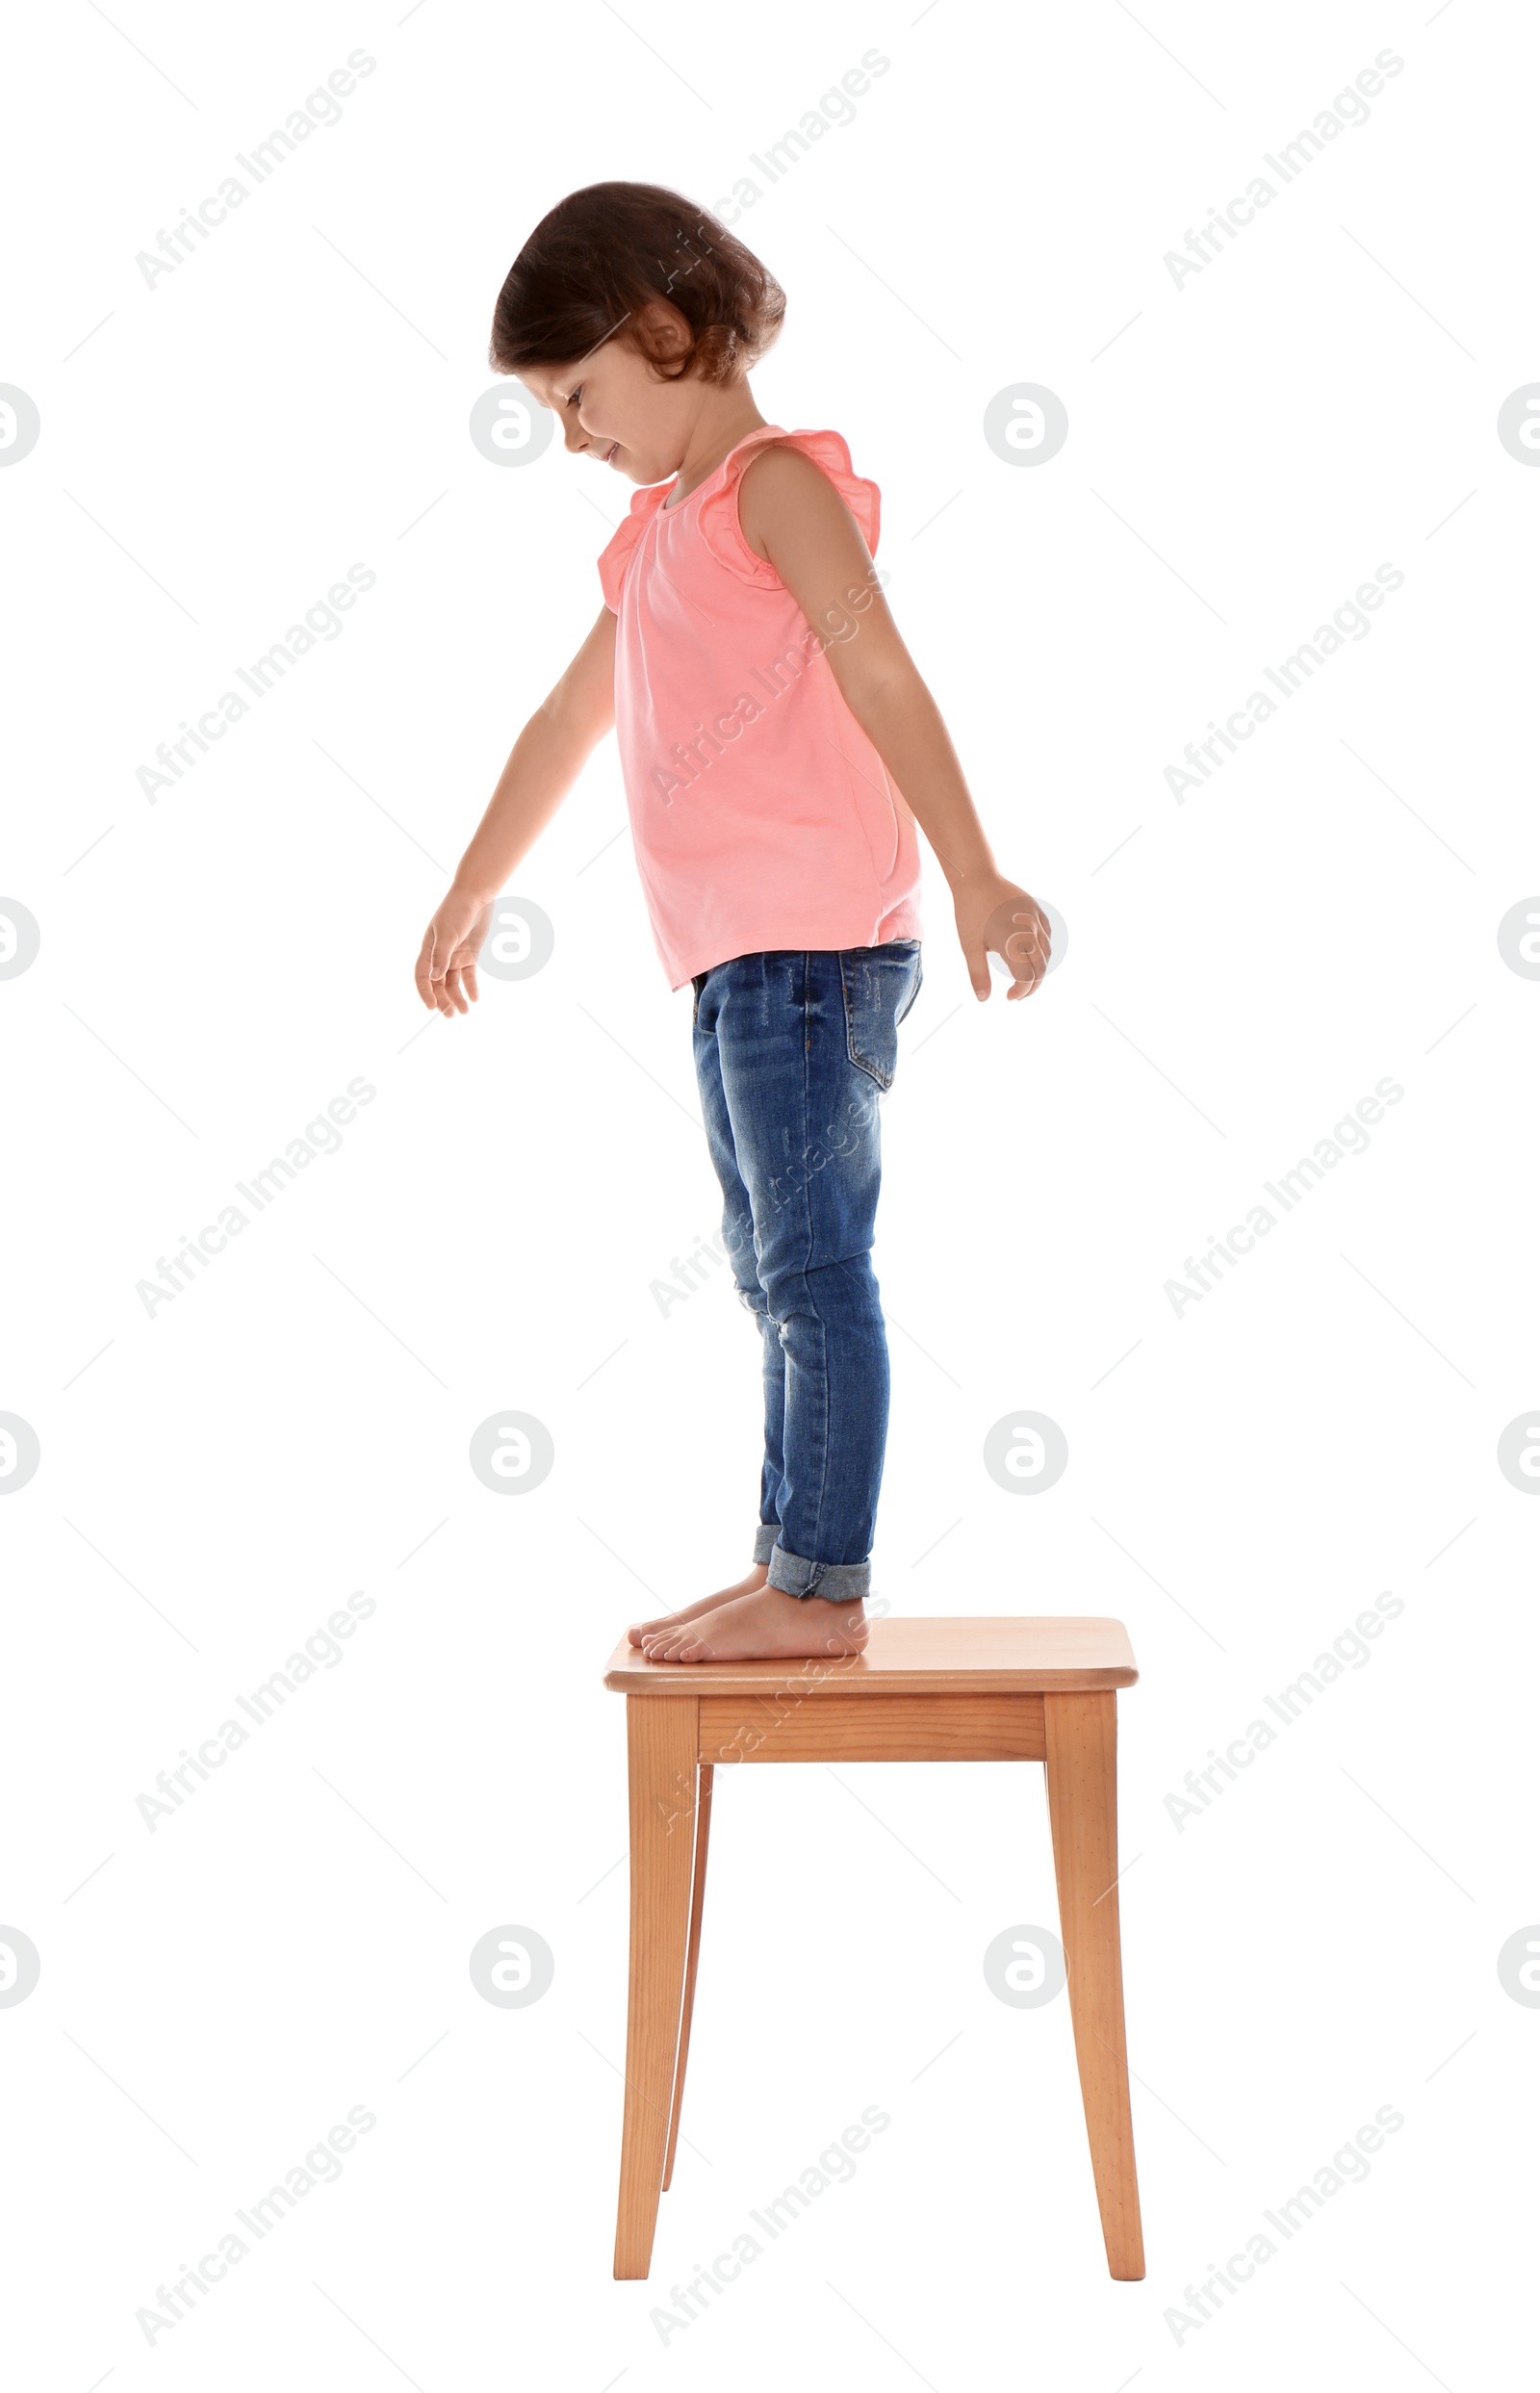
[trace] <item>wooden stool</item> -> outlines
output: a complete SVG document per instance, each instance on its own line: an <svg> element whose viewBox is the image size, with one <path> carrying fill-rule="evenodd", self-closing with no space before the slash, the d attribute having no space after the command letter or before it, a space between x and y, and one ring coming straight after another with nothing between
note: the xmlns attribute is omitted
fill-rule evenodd
<svg viewBox="0 0 1540 2393"><path fill-rule="evenodd" d="M650 2269L659 2194L671 2181L684 2081L699 1952L714 1767L740 1763L1041 1760L1044 1763L1070 2011L1096 2193L1110 2275L1128 2281L1144 2276L1125 2052L1117 1884L1115 1691L1139 1676L1122 1623L1094 1618L888 1618L874 1622L862 1656L812 1662L653 1664L625 1641L610 1659L603 1684L627 1695L630 1846L630 1935L625 2105L614 2277L643 2279Z"/></svg>

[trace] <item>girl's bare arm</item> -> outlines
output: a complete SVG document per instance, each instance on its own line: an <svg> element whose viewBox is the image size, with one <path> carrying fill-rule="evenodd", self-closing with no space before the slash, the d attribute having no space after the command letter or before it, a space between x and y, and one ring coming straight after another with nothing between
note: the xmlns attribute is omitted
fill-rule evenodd
<svg viewBox="0 0 1540 2393"><path fill-rule="evenodd" d="M490 923L491 906L569 791L596 744L614 724L613 687L616 617L606 606L561 678L521 732L446 897L427 928L415 970L416 984L425 1005L451 1016L476 998L476 962Z"/></svg>
<svg viewBox="0 0 1540 2393"><path fill-rule="evenodd" d="M988 949L1001 953L1015 976L1007 994L1015 999L1031 993L1046 970L1050 940L1046 919L1031 895L1000 873L937 704L915 667L879 588L860 528L830 480L806 455L783 442L767 446L746 468L739 489L739 522L751 548L772 564L826 646L827 659L849 708L877 749L938 859L953 893L959 937L977 996L989 995Z"/></svg>

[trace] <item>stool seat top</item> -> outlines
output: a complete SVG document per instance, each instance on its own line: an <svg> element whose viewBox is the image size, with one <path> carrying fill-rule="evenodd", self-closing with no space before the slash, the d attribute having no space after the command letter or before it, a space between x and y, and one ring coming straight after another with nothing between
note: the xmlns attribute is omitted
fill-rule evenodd
<svg viewBox="0 0 1540 2393"><path fill-rule="evenodd" d="M881 1618L871 1623L868 1643L861 1655L826 1660L654 1663L623 1638L604 1668L604 1686L630 1695L765 1694L783 1686L812 1696L823 1690L849 1695L1102 1691L1133 1685L1139 1674L1123 1623L1102 1616L960 1617Z"/></svg>

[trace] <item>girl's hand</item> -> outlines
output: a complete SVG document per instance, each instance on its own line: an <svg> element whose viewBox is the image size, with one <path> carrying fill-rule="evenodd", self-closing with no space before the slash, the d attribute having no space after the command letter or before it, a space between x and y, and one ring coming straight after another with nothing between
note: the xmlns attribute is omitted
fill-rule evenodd
<svg viewBox="0 0 1540 2393"><path fill-rule="evenodd" d="M464 1015L477 997L476 962L491 924L492 903L451 888L427 928L415 969L416 985L424 1004L452 1019L456 1011Z"/></svg>
<svg viewBox="0 0 1540 2393"><path fill-rule="evenodd" d="M955 906L958 933L977 998L987 1000L990 993L989 950L999 954L1014 976L1007 997L1019 1000L1034 991L1046 973L1050 951L1050 929L1043 912L1026 890L993 873L962 882L956 891Z"/></svg>

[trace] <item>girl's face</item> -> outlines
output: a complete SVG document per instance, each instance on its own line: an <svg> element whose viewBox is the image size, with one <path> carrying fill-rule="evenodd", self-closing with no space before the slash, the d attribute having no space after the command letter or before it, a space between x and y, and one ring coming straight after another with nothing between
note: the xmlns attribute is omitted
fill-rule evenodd
<svg viewBox="0 0 1540 2393"><path fill-rule="evenodd" d="M678 472L706 395L706 386L692 373L673 382L659 377L647 360L621 335L615 335L575 364L521 368L519 377L541 403L555 413L562 426L567 451L614 469L642 486L662 481Z"/></svg>

